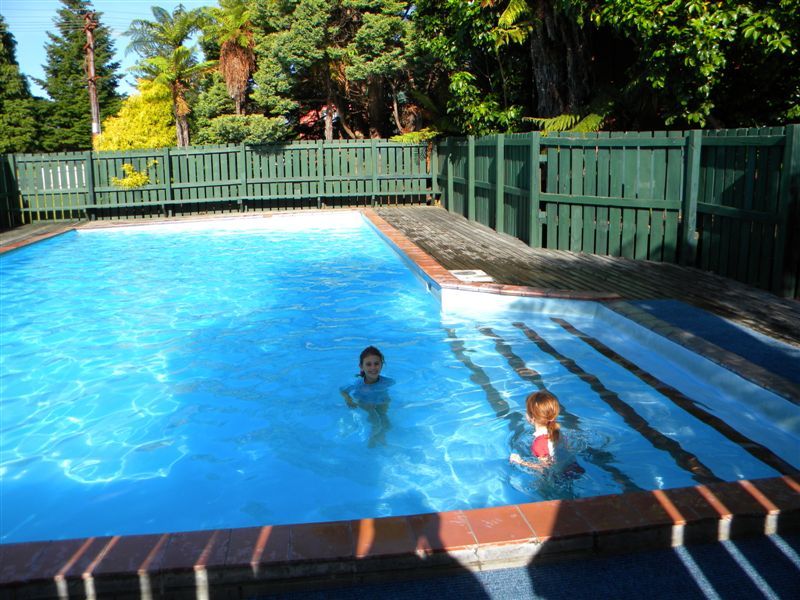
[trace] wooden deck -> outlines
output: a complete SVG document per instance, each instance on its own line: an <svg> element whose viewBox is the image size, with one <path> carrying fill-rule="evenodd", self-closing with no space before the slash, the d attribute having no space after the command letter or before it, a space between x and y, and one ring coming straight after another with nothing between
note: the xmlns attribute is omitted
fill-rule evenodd
<svg viewBox="0 0 800 600"><path fill-rule="evenodd" d="M377 213L449 270L480 269L500 283L558 290L612 292L626 299L676 299L714 313L780 340L800 346L800 302L780 298L770 293L697 269L668 264L543 249L533 249L517 239L436 207L392 207L375 209Z"/></svg>
<svg viewBox="0 0 800 600"><path fill-rule="evenodd" d="M775 338L800 347L800 302L780 298L770 293L703 271L668 264L550 250L529 248L525 243L437 207L379 207L376 212L449 270L482 269L499 283L555 290L615 293L625 299L677 299L709 311ZM61 222L25 226L0 233L0 246L17 245L32 239L40 239L78 224Z"/></svg>

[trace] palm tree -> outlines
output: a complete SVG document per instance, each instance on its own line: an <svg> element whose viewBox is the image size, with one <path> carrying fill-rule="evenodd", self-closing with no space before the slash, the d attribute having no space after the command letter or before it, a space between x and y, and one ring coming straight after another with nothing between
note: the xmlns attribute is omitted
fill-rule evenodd
<svg viewBox="0 0 800 600"><path fill-rule="evenodd" d="M173 103L173 112L176 124L177 146L182 147L190 145L188 117L191 110L185 94L190 91L201 75L212 69L216 64L212 61L198 63L191 49L181 46L171 52L169 56L159 56L143 59L136 67L138 74L146 80L165 85L170 89Z"/></svg>
<svg viewBox="0 0 800 600"><path fill-rule="evenodd" d="M170 88L172 95L178 146L189 146L188 115L191 111L185 94L192 90L200 75L217 65L214 61L199 62L194 48L189 48L183 44L193 35L200 30L204 17L201 9L186 11L182 5L178 5L171 14L166 10L157 6L151 7L155 21L139 19L134 20L125 34L132 39L128 47L143 58L134 68L143 78L165 84Z"/></svg>
<svg viewBox="0 0 800 600"><path fill-rule="evenodd" d="M253 3L246 0L219 0L220 6L205 9L209 22L205 32L218 43L220 48L219 61L219 72L225 81L228 94L234 101L236 115L244 114L244 108L251 75L256 69L253 35L252 12L250 6Z"/></svg>

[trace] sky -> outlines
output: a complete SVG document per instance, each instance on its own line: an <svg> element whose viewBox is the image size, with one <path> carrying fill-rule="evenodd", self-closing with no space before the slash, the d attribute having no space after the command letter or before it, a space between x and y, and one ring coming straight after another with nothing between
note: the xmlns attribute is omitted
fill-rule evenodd
<svg viewBox="0 0 800 600"><path fill-rule="evenodd" d="M43 90L32 81L31 77L44 78L44 71L42 67L46 62L45 43L50 41L45 32L52 31L57 33L54 23L58 9L63 6L59 0L0 0L0 11L16 41L16 56L22 73L28 76L32 94L47 97ZM134 77L124 70L136 63L137 55L132 52L125 54L130 39L122 35L128 28L131 21L135 19L153 20L151 6L160 6L171 12L179 4L183 4L187 9L205 6L217 6L217 0L92 0L91 5L95 11L101 13L100 23L110 29L118 60L121 64L121 73L125 76L117 91L124 94L130 94L134 88Z"/></svg>

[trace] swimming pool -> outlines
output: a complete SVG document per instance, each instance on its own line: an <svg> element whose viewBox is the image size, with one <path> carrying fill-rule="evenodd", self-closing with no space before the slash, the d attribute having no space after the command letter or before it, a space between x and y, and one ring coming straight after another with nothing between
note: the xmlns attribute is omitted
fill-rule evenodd
<svg viewBox="0 0 800 600"><path fill-rule="evenodd" d="M648 333L596 303L545 301L505 313L470 312L475 300L443 297L446 315L425 282L355 213L326 213L321 216L299 216L76 232L2 256L2 422L3 542L327 520L483 507L560 496L582 496L776 475L784 462L797 459L798 407L672 345L659 349ZM543 384L557 393L565 405L564 426L587 474L578 480L555 486L507 464L508 452L530 444L519 413L527 393ZM355 374L358 352L372 342L387 354L386 374L394 378L387 445L368 448L369 425L364 415L347 409L336 391ZM593 339L619 355L633 357L650 382L588 341Z"/></svg>

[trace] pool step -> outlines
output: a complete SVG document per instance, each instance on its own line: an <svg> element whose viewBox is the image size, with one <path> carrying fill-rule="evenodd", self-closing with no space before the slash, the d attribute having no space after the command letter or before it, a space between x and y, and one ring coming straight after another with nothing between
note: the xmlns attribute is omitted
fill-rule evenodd
<svg viewBox="0 0 800 600"><path fill-rule="evenodd" d="M800 405L800 385L748 360L744 357L723 348L701 337L669 323L632 303L619 301L605 304L609 309L670 340L706 358L746 379Z"/></svg>

